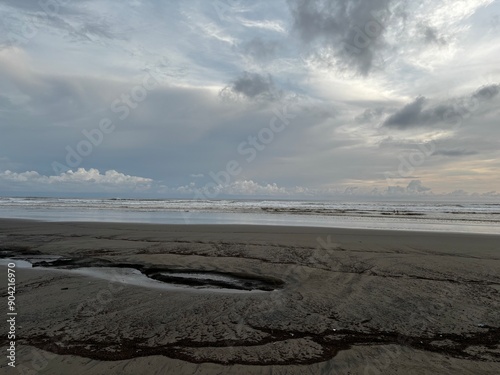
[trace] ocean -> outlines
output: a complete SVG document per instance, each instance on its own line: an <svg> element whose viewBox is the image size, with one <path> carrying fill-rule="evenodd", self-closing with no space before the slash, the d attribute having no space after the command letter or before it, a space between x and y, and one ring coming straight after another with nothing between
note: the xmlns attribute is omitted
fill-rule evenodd
<svg viewBox="0 0 500 375"><path fill-rule="evenodd" d="M306 226L348 228L432 231L500 234L500 203L488 202L449 202L441 203L429 201L401 202L385 201L363 202L279 200L193 200L171 199L86 199L64 198L16 198L6 197L0 199L0 217L30 219L49 221L139 222L144 223L187 224L250 224Z"/></svg>

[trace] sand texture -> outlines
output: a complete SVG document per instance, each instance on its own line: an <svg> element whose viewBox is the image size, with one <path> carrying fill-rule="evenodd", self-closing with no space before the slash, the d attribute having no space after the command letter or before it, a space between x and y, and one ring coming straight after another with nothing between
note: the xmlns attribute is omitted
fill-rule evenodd
<svg viewBox="0 0 500 375"><path fill-rule="evenodd" d="M0 364L0 373L15 373L22 368L27 374L419 374L500 374L500 236L484 235L263 226L168 225L93 223L50 223L2 219L0 223L0 248L2 257L29 260L37 265L33 268L17 268L17 370L8 368L4 359ZM2 300L6 307L6 279L1 285ZM2 348L7 345L6 335L2 335Z"/></svg>

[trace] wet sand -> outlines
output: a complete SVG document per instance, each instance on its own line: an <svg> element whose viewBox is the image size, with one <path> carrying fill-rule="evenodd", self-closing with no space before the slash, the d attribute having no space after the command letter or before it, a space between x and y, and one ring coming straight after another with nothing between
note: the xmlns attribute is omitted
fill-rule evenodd
<svg viewBox="0 0 500 375"><path fill-rule="evenodd" d="M0 247L2 257L35 261L34 268L17 268L17 369L11 372L4 360L0 364L0 373L16 373L20 369L45 374L345 374L500 374L500 236L463 234L292 227L224 225L170 225L94 223L51 223L1 219L0 224ZM165 288L126 282L131 272L155 283L165 283ZM104 279L82 269L105 270L112 275ZM2 296L7 297L6 279L1 285ZM7 336L2 334L2 347L7 346ZM44 254L54 257L40 261Z"/></svg>

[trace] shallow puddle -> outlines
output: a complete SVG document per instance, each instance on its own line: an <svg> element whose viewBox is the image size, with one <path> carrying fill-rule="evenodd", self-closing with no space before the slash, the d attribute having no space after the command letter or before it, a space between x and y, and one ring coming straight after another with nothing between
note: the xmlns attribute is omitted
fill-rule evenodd
<svg viewBox="0 0 500 375"><path fill-rule="evenodd" d="M37 256L27 259L6 258L0 259L0 266L7 266L11 263L14 263L16 268L30 269L34 271L53 271L80 275L128 285L159 289L175 291L215 292L222 293L259 293L275 291L274 287L260 280L245 278L240 278L236 276L212 272L184 272L180 270L164 272L142 272L136 268L118 267L86 267L66 268L46 266L36 266L41 262L48 262L43 265L62 259L61 257L47 256Z"/></svg>

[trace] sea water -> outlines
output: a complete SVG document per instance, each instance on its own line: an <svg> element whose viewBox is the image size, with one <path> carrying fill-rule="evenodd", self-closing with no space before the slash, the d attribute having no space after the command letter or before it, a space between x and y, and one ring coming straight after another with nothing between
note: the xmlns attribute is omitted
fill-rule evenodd
<svg viewBox="0 0 500 375"><path fill-rule="evenodd" d="M144 223L187 224L250 224L375 229L438 231L500 234L500 203L490 202L457 202L407 201L403 202L385 201L360 201L356 202L336 201L264 200L204 200L160 199L85 199L63 198L0 198L0 217L30 219L49 221L139 222Z"/></svg>

